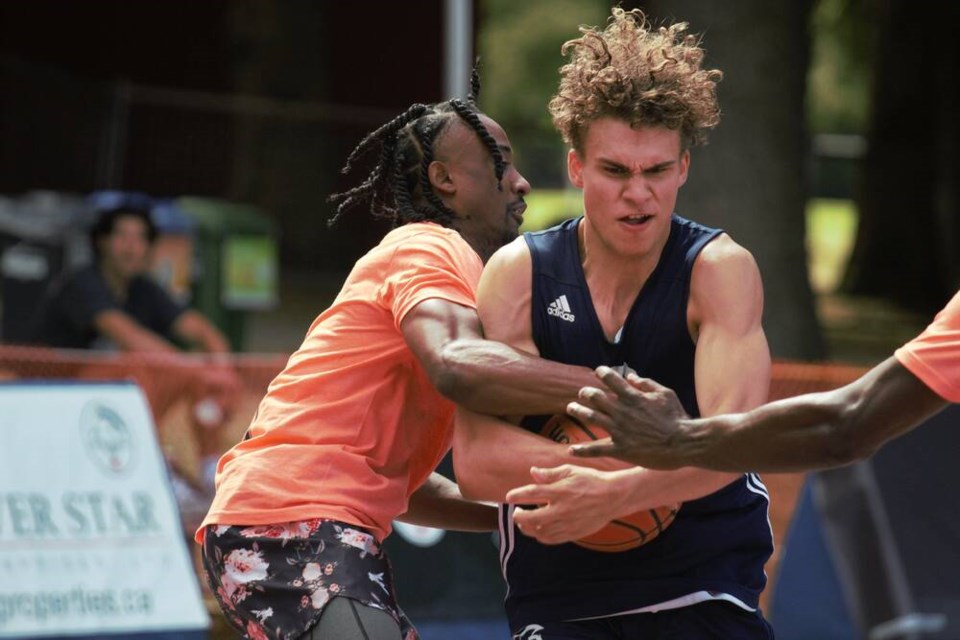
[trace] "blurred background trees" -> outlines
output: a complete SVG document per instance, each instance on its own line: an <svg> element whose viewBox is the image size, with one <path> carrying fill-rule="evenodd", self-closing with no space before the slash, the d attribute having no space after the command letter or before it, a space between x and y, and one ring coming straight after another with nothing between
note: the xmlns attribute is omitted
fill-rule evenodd
<svg viewBox="0 0 960 640"><path fill-rule="evenodd" d="M443 65L444 0L403 3L375 0L359 5L333 2L230 0L142 2L36 0L29 3L0 3L0 192L13 195L39 189L82 192L103 188L139 189L155 195L201 195L253 203L269 213L280 227L282 267L313 293L308 306L322 309L323 280L335 282L386 229L358 211L330 231L326 195L353 182L336 174L348 152L366 132L410 103L444 100ZM958 253L958 43L949 32L960 5L900 0L652 0L623 2L624 8L642 7L655 22L683 20L703 39L708 64L726 73L719 89L723 118L706 147L694 150L691 179L680 194L679 213L725 229L758 258L766 286L766 325L775 356L812 359L830 356L833 301L852 294L859 310L875 299L926 315L956 290L960 268ZM505 126L518 150L517 161L535 187L530 222L579 213L578 196L566 187L563 146L550 123L545 106L556 85L561 43L578 35L577 25L603 25L612 3L607 0L449 0L465 2L473 13L474 50L482 57L482 107ZM859 311L849 332L859 331L866 320Z"/></svg>
<svg viewBox="0 0 960 640"><path fill-rule="evenodd" d="M864 11L873 30L870 51L871 84L868 89L867 145L857 195L860 218L855 247L844 282L844 291L883 297L904 306L927 313L940 309L960 283L960 229L958 211L960 204L960 122L960 90L957 85L960 68L960 42L952 31L960 15L958 3L937 4L902 0L877 0L864 7L850 0L856 11Z"/></svg>

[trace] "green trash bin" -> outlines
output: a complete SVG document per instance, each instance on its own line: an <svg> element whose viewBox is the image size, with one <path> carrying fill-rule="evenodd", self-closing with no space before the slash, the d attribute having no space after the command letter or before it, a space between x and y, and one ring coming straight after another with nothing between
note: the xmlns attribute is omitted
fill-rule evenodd
<svg viewBox="0 0 960 640"><path fill-rule="evenodd" d="M192 289L193 306L210 318L226 335L235 351L244 351L246 322L249 312L274 309L278 302L278 232L276 224L256 206L217 199L187 196L177 199L177 206L196 222L195 246L196 258Z"/></svg>

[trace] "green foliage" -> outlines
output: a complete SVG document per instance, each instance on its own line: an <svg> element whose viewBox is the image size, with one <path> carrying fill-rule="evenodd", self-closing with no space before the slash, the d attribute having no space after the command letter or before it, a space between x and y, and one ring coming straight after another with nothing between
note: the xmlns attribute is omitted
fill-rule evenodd
<svg viewBox="0 0 960 640"><path fill-rule="evenodd" d="M813 133L865 133L869 108L870 72L874 39L876 35L876 15L875 0L817 0L811 18L812 46L810 69L808 76L808 122Z"/></svg>
<svg viewBox="0 0 960 640"><path fill-rule="evenodd" d="M478 52L480 56L483 87L481 94L481 108L502 124L513 142L516 164L535 187L561 187L565 182L565 147L559 135L553 128L547 106L557 87L559 79L558 70L566 61L561 54L562 43L580 36L578 25L597 26L605 24L611 3L607 0L480 0L481 15L478 32Z"/></svg>
<svg viewBox="0 0 960 640"><path fill-rule="evenodd" d="M843 276L853 247L858 221L858 214L854 201L841 199L812 199L807 203L806 216L806 238L808 261L808 269L813 289L819 293L835 292Z"/></svg>
<svg viewBox="0 0 960 640"><path fill-rule="evenodd" d="M542 139L555 136L546 107L557 86L557 70L564 62L559 50L565 41L578 37L577 25L597 26L605 24L612 1L602 0L480 0L481 16L478 40L478 52L482 61L484 84L482 107L504 125L513 137ZM813 132L861 133L865 131L869 101L870 70L876 29L876 0L816 0L811 18L812 51L808 82L808 121Z"/></svg>
<svg viewBox="0 0 960 640"><path fill-rule="evenodd" d="M555 91L558 81L557 71L564 61L560 53L563 42L580 36L576 25L602 25L609 14L609 3L603 0L482 0L483 17L480 26L478 44L484 81L481 106L509 130L521 128L556 137L547 110L547 103Z"/></svg>
<svg viewBox="0 0 960 640"><path fill-rule="evenodd" d="M524 217L523 231L533 231L547 228L567 219L580 215L582 211L581 191L573 188L566 189L536 189L529 194L526 199L528 207Z"/></svg>

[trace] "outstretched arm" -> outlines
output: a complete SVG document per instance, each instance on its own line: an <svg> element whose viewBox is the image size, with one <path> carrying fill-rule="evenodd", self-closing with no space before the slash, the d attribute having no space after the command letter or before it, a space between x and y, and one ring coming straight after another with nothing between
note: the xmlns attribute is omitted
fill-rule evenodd
<svg viewBox="0 0 960 640"><path fill-rule="evenodd" d="M485 339L476 310L434 297L421 303L405 315L401 328L407 343L423 365L432 382L442 394L464 407L479 412L509 415L563 413L568 402L574 398L582 386L592 384L595 379L589 368L567 365L542 359L502 343Z"/></svg>
<svg viewBox="0 0 960 640"><path fill-rule="evenodd" d="M573 416L599 424L612 434L612 441L573 446L576 456L612 456L651 467L668 469L689 465L726 471L794 471L843 465L869 456L882 444L906 432L944 408L948 404L891 356L859 379L836 390L798 396L770 403L748 412L694 420L687 418L672 391L654 382L633 376L625 380L611 369L602 367L597 372L606 389L584 388L578 401L568 408Z"/></svg>
<svg viewBox="0 0 960 640"><path fill-rule="evenodd" d="M501 415L547 414L563 413L568 402L573 400L582 385L592 384L593 376L589 368L572 366L536 358L536 352L502 334L499 327L513 325L522 315L520 308L529 303L529 252L521 237L491 258L483 272L477 292L477 310L440 298L427 298L405 314L400 326L407 344L417 357L436 388L447 397L464 407L482 413ZM527 271L526 294L522 281L506 276L525 259ZM490 299L504 297L510 302L505 305L491 304Z"/></svg>

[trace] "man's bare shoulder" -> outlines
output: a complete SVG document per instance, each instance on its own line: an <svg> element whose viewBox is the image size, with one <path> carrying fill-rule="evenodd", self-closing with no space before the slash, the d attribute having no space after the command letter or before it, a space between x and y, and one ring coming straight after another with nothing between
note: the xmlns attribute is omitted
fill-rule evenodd
<svg viewBox="0 0 960 640"><path fill-rule="evenodd" d="M519 270L525 270L529 271L531 263L531 255L530 250L524 238L521 235L511 242L498 249L489 260L485 268L485 272L489 271L496 273L502 272L515 273Z"/></svg>
<svg viewBox="0 0 960 640"><path fill-rule="evenodd" d="M763 299L762 282L757 264L752 254L725 233L706 245L698 256L691 275L689 312L691 321L696 325L710 317L726 316L730 319L742 317L751 322L762 313Z"/></svg>
<svg viewBox="0 0 960 640"><path fill-rule="evenodd" d="M737 263L741 261L754 262L751 252L731 238L727 233L721 233L714 239L706 244L698 256L697 263L710 263L716 265L722 265L728 262Z"/></svg>
<svg viewBox="0 0 960 640"><path fill-rule="evenodd" d="M693 281L707 286L717 283L718 279L722 281L746 277L752 279L759 276L759 272L756 261L750 251L736 242L728 235L723 233L703 247L694 264Z"/></svg>

